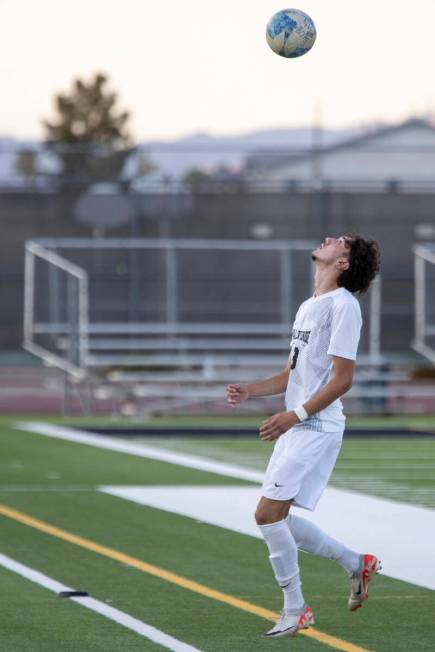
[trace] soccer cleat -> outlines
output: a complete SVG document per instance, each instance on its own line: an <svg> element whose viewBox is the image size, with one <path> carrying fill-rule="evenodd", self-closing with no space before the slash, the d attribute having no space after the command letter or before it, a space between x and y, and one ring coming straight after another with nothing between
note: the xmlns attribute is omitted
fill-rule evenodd
<svg viewBox="0 0 435 652"><path fill-rule="evenodd" d="M359 571L350 575L351 583L351 590L348 602L348 609L351 611L355 611L362 606L363 601L368 600L368 590L372 575L379 572L382 568L380 560L375 556L370 554L361 555L361 565Z"/></svg>
<svg viewBox="0 0 435 652"><path fill-rule="evenodd" d="M314 616L310 607L305 605L303 612L298 614L292 611L284 609L281 612L280 618L273 628L263 635L266 638L294 637L299 630L308 628L309 626L314 624Z"/></svg>

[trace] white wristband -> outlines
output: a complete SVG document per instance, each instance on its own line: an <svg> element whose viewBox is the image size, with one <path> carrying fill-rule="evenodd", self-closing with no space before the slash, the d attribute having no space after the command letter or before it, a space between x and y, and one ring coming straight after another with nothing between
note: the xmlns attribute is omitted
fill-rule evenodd
<svg viewBox="0 0 435 652"><path fill-rule="evenodd" d="M299 406L293 409L299 420L301 422L305 421L309 416L302 404Z"/></svg>

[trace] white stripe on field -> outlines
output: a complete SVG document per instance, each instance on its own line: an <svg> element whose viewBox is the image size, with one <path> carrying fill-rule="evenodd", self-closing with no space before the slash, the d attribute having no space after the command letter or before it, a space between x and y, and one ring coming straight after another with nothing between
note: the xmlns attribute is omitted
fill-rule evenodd
<svg viewBox="0 0 435 652"><path fill-rule="evenodd" d="M229 477L241 479L261 484L264 476L261 472L211 460L203 457L169 451L145 445L122 441L110 436L95 434L85 431L51 424L35 422L23 422L15 424L15 427L21 430L55 438L93 446L101 448L165 462Z"/></svg>
<svg viewBox="0 0 435 652"><path fill-rule="evenodd" d="M383 573L390 577L435 590L435 511L411 505L333 488L327 486L314 512L292 507L292 512L317 524L321 529L360 553L374 553L383 561ZM254 519L255 506L260 496L260 487L238 486L103 486L99 490L144 505L189 517L207 523L258 538L262 538Z"/></svg>
<svg viewBox="0 0 435 652"><path fill-rule="evenodd" d="M435 511L412 505L396 502L360 493L327 487L314 514L303 510L305 517L310 518L329 533L360 552L371 552L383 557L383 574L428 588L435 589L435 549L433 542L435 527ZM47 436L85 444L240 479L261 483L264 478L261 472L219 462L205 458L122 441L110 437L50 424L24 422L15 425L20 429ZM251 497L260 495L260 488L241 487L238 496L249 495L250 499L237 510L233 501L237 497L225 487L206 501L206 511L210 516L203 515L196 492L194 497L185 493L193 490L188 487L176 486L170 493L168 507L158 497L156 503L145 501L145 504L177 513L177 508L172 509L171 505L180 504L178 513L241 532L252 535L252 528L257 532L253 517L255 503ZM140 502L137 497L144 488L139 488L138 494L124 487L104 487L105 492ZM199 512L189 513L189 506L192 502L198 504ZM221 508L227 500L225 522L221 522ZM149 487L146 494L152 497L154 489L157 493L162 487ZM245 522L248 518L251 524L245 527ZM411 550L412 562L408 561ZM203 487L203 496L208 495ZM233 519L230 525L226 519Z"/></svg>
<svg viewBox="0 0 435 652"><path fill-rule="evenodd" d="M68 599L78 603L87 608L102 615L107 618L131 630L161 646L174 652L200 652L198 649L180 641L149 625L121 611L90 597L72 597ZM47 576L0 553L0 565L45 588L56 593L63 591L73 591L70 587L66 586Z"/></svg>

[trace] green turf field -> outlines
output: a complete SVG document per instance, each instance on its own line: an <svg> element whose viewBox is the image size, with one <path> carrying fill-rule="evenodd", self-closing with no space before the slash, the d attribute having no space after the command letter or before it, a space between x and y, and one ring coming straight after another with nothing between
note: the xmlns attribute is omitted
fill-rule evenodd
<svg viewBox="0 0 435 652"><path fill-rule="evenodd" d="M0 419L0 504L100 545L267 610L279 611L282 599L272 577L264 544L260 540L100 493L95 488L105 484L220 485L249 484L214 474L13 430L13 419ZM238 652L267 649L330 650L334 648L300 634L295 641L263 641L259 635L271 626L266 619L179 585L99 552L47 533L1 514L2 529L0 552L67 585L88 591L93 597L206 652ZM435 649L434 592L382 576L375 578L370 600L356 615L346 612L348 585L343 570L331 562L302 554L300 561L305 595L316 614L316 630L338 638L349 652L359 649L382 652ZM0 567L2 594L0 652L109 652L165 649L86 609ZM435 439L392 439L347 439L332 481L334 485L435 508ZM262 470L271 450L263 442L254 440L178 439L159 441L146 442Z"/></svg>

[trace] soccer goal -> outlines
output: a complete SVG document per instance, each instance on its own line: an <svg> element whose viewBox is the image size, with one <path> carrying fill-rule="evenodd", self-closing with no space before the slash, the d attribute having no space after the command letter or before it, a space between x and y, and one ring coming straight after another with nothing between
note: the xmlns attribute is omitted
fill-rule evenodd
<svg viewBox="0 0 435 652"><path fill-rule="evenodd" d="M32 241L26 243L25 256L24 323L24 334L23 345L25 349L39 357L46 363L59 368L79 379L85 375L87 361L88 339L88 275L86 271L54 251ZM64 344L59 344L62 337Z"/></svg>
<svg viewBox="0 0 435 652"><path fill-rule="evenodd" d="M435 364L435 243L427 243L423 245L416 245L413 247L415 270L415 335L412 344L414 349L430 361Z"/></svg>

